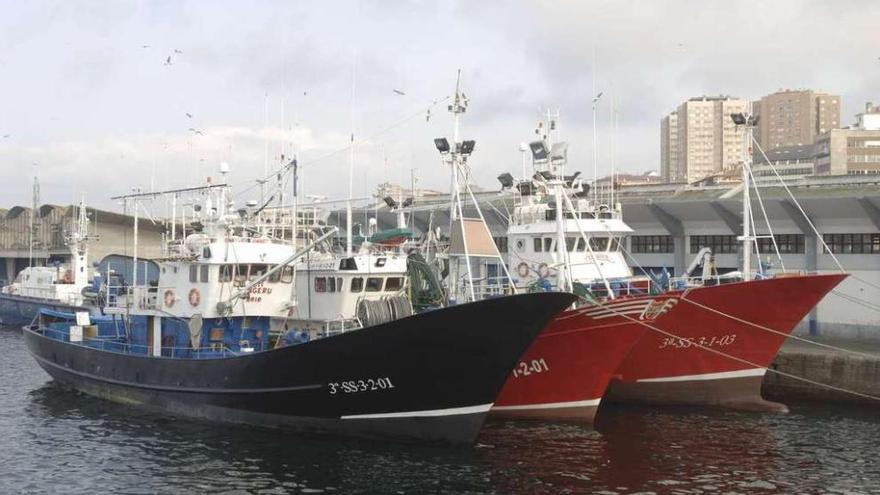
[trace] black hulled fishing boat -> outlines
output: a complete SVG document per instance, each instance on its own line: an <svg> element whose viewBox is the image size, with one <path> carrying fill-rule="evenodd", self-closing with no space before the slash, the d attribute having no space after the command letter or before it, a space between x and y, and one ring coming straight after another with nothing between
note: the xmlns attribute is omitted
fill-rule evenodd
<svg viewBox="0 0 880 495"><path fill-rule="evenodd" d="M203 202L198 221L201 229L178 242L173 232L166 257L159 260L158 281L137 281L126 287L106 287L104 315L89 315L42 310L39 319L23 330L27 347L40 365L57 381L93 396L188 416L262 426L281 426L303 431L326 432L375 438L472 444L507 375L547 322L574 299L573 295L542 293L503 297L416 314L403 302L401 281L380 269L395 263L396 257L364 247L354 256L315 253L314 248L334 232L316 236L301 249L296 249L297 238L276 237L277 228L264 228L244 210L231 213L225 186L208 186L198 191ZM329 321L306 313L296 287L294 265L305 253L313 253L325 267L336 267L333 276L311 277L304 280L315 293L309 307L353 301L359 310L368 307L373 316ZM358 296L334 300L333 293Z"/></svg>

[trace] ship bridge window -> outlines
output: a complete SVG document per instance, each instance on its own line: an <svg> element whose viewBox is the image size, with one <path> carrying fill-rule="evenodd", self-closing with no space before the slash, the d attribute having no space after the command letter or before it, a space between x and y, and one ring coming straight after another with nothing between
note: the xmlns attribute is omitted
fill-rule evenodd
<svg viewBox="0 0 880 495"><path fill-rule="evenodd" d="M250 266L249 276L248 280L253 281L264 275L268 270L268 265L262 264L255 264Z"/></svg>
<svg viewBox="0 0 880 495"><path fill-rule="evenodd" d="M362 277L355 277L351 279L350 289L352 293L359 293L363 291L364 281Z"/></svg>
<svg viewBox="0 0 880 495"><path fill-rule="evenodd" d="M203 283L207 283L209 280L209 272L210 266L206 264L204 264L199 267L200 271L199 276L200 274L200 282Z"/></svg>
<svg viewBox="0 0 880 495"><path fill-rule="evenodd" d="M403 282L403 277L389 277L386 281L385 287L385 291L394 291L394 292L398 291L402 288Z"/></svg>
<svg viewBox="0 0 880 495"><path fill-rule="evenodd" d="M383 279L379 277L368 277L366 283L366 292L378 292L382 290L383 283Z"/></svg>
<svg viewBox="0 0 880 495"><path fill-rule="evenodd" d="M194 265L190 265L189 270L189 281L190 283L194 283L198 282L198 266L193 264Z"/></svg>
<svg viewBox="0 0 880 495"><path fill-rule="evenodd" d="M576 243L577 238L573 237L567 237L566 240L566 247L567 251L571 252L574 251L574 250Z"/></svg>
<svg viewBox="0 0 880 495"><path fill-rule="evenodd" d="M269 283L277 283L280 279L282 268L280 267L273 267L277 269L269 275L268 280Z"/></svg>
<svg viewBox="0 0 880 495"><path fill-rule="evenodd" d="M220 270L219 281L223 283L232 281L233 275L232 276L233 270L233 266L225 264L220 266Z"/></svg>
<svg viewBox="0 0 880 495"><path fill-rule="evenodd" d="M327 292L339 292L343 291L343 279L340 277L327 277Z"/></svg>
<svg viewBox="0 0 880 495"><path fill-rule="evenodd" d="M534 252L540 252L544 249L542 249L543 243L542 238L534 238L533 241Z"/></svg>
<svg viewBox="0 0 880 495"><path fill-rule="evenodd" d="M247 273L248 265L233 265L234 280L236 284L244 284L247 278Z"/></svg>
<svg viewBox="0 0 880 495"><path fill-rule="evenodd" d="M314 283L315 288L315 292L322 293L327 291L327 279L324 277L316 277Z"/></svg>
<svg viewBox="0 0 880 495"><path fill-rule="evenodd" d="M293 266L286 266L281 269L281 284L287 284L293 282Z"/></svg>
<svg viewBox="0 0 880 495"><path fill-rule="evenodd" d="M608 248L609 240L607 237L590 237L590 246L592 250L597 251L604 251Z"/></svg>
<svg viewBox="0 0 880 495"><path fill-rule="evenodd" d="M550 252L554 250L554 239L550 237L545 237L543 240L544 247L544 251L546 252Z"/></svg>

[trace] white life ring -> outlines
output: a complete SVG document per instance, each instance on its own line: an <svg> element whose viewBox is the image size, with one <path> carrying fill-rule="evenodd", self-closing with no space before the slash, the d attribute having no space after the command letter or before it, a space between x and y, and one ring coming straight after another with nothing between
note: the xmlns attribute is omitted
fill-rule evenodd
<svg viewBox="0 0 880 495"><path fill-rule="evenodd" d="M164 292L164 302L166 307L170 308L174 306L175 302L175 295L173 290L169 289Z"/></svg>
<svg viewBox="0 0 880 495"><path fill-rule="evenodd" d="M199 305L201 297L200 292L197 288L192 288L189 292L188 296L188 300L191 305L195 307Z"/></svg>

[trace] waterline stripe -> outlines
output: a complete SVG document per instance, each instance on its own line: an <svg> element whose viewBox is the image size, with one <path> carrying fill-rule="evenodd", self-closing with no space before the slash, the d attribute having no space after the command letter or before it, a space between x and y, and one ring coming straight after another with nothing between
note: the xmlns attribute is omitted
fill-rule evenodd
<svg viewBox="0 0 880 495"><path fill-rule="evenodd" d="M599 406L601 399L594 399L592 400L588 400L564 402L548 403L523 405L505 406L497 406L493 407L493 410L503 411L504 410L523 410L546 409L554 409L576 407Z"/></svg>
<svg viewBox="0 0 880 495"><path fill-rule="evenodd" d="M483 413L488 411L492 407L492 403L482 405L430 410L382 413L351 415L343 415L339 419L369 419L392 418L421 417L431 417L448 416L470 414Z"/></svg>
<svg viewBox="0 0 880 495"><path fill-rule="evenodd" d="M759 376L763 376L767 370L766 368L756 368L750 369L724 372L708 373L704 374L688 375L643 379L635 380L640 383L647 382L669 382L694 381L724 379Z"/></svg>

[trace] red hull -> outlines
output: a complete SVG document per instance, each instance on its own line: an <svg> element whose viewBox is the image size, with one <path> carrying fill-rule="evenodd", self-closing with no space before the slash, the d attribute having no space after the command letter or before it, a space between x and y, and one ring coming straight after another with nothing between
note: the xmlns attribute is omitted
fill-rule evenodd
<svg viewBox="0 0 880 495"><path fill-rule="evenodd" d="M618 366L646 330L640 325L595 325L593 320L584 316L581 310L570 310L560 314L546 327L524 355L505 384L490 413L494 417L592 422L601 399Z"/></svg>
<svg viewBox="0 0 880 495"><path fill-rule="evenodd" d="M612 401L665 404L711 405L763 410L785 410L785 406L765 401L760 393L762 379L788 335L825 295L843 280L845 274L784 277L699 288L653 297L614 301L611 305L626 308L629 315L660 330L649 329L632 349L617 370L618 377L610 384L606 398ZM638 313L638 300L653 300L642 313ZM776 333L744 323L749 322L780 332ZM695 344L714 349L717 353L699 347ZM730 315L746 322L739 321L724 315ZM661 306L664 311L654 314Z"/></svg>

